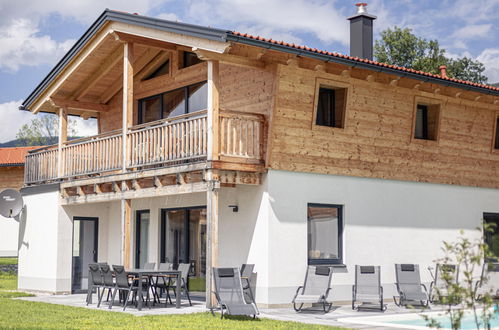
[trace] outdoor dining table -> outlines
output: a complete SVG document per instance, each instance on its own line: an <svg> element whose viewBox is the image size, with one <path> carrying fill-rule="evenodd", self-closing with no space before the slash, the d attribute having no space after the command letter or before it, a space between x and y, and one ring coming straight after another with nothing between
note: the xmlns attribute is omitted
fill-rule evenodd
<svg viewBox="0 0 499 330"><path fill-rule="evenodd" d="M127 274L132 275L136 278L141 279L145 277L149 278L155 276L165 276L174 277L176 280L176 288L175 292L176 298L176 308L181 308L181 271L177 270L157 270L135 269L126 269ZM142 297L143 285L141 280L139 280L138 287L137 297ZM138 298L138 305L137 307L139 311L142 309L142 299Z"/></svg>

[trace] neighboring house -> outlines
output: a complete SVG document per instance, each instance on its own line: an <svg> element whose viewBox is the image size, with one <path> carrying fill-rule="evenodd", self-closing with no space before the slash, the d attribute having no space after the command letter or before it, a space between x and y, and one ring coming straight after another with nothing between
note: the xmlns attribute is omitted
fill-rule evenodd
<svg viewBox="0 0 499 330"><path fill-rule="evenodd" d="M28 155L26 181L22 191L26 205L19 255L19 289L64 293L86 289L87 264L96 260L138 268L146 262L189 262L193 264L192 276L205 279L209 289L212 266L239 266L244 263L256 264L256 301L262 306L287 306L304 277L307 265L325 264L334 266L332 298L336 301L349 301L354 280L354 265L381 265L386 298L394 294L394 263L419 263L424 270L441 254L442 241L455 239L462 228L469 237L481 237L475 230L485 215L493 220L499 212L499 116L499 88L434 75L372 61L372 16L364 12L351 17L352 57L240 33L106 10L26 99L21 108L36 113L43 111L60 114L60 144ZM98 118L98 136L66 142L66 115ZM423 281L430 281L429 273L423 272Z"/></svg>
<svg viewBox="0 0 499 330"><path fill-rule="evenodd" d="M6 189L21 189L24 183L24 169L25 157L28 151L39 148L41 147L16 147L14 148L0 148L0 192ZM0 215L0 257L10 257L17 256L18 252L18 238L19 224L18 220L11 218L6 218Z"/></svg>

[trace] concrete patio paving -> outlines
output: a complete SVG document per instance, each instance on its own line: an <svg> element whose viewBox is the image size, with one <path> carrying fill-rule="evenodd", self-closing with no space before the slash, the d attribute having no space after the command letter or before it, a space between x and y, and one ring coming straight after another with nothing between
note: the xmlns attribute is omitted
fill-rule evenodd
<svg viewBox="0 0 499 330"><path fill-rule="evenodd" d="M260 317L284 321L291 321L312 324L316 324L358 329L393 329L397 326L392 327L368 326L358 323L354 323L356 318L362 318L368 316L372 316L383 315L387 316L421 312L421 309L409 309L398 307L392 303L388 303L386 312L374 311L353 311L349 305L339 305L333 306L332 310L326 314L320 311L311 309L297 313L291 308L265 309L260 309ZM57 295L46 295L40 294L34 297L16 298L22 300L39 302L98 310L131 314L136 316L186 314L206 312L204 293L191 293L192 306L189 305L186 299L182 299L182 306L179 310L173 305L168 304L167 307L163 304L152 306L151 308L145 307L140 312L132 305L124 312L117 302L110 311L108 308L108 303L103 302L100 308L97 309L95 298L93 304L86 306L85 299L87 294ZM441 309L433 306L432 311L437 311ZM343 320L349 318L348 323Z"/></svg>

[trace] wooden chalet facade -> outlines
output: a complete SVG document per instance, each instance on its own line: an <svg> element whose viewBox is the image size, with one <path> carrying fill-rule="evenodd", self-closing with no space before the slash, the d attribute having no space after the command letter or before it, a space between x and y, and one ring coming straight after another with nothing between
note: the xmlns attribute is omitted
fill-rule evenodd
<svg viewBox="0 0 499 330"><path fill-rule="evenodd" d="M437 254L441 239L460 228L471 229L480 221L476 210L499 213L499 146L497 138L499 111L499 89L355 58L228 31L166 21L106 10L23 104L24 111L58 113L60 120L60 143L27 155L24 192L29 213L24 238L36 241L37 230L59 232L51 238L58 242L48 253L54 254L54 267L39 281L29 263L36 257L28 250L20 250L20 288L54 292L71 292L76 257L60 251L74 244L72 223L77 217L88 218L99 212L99 228L112 219L118 224L99 229L99 250L107 249L107 254L94 253L94 259L124 264L127 268L137 263L141 226L136 224L145 208L150 211L148 246L147 260L157 262L166 260L168 240L163 238L165 212L173 212L182 207L206 207L197 232L190 240L197 243L197 268L203 268L208 289L212 265L236 266L240 263L255 263L258 274L257 302L273 307L292 301L289 295L301 282L307 263L335 263L339 276L338 300L346 300L354 263L389 264L400 260L393 256L371 261L367 257L373 249L355 254L359 236L368 241L379 236L381 251L400 242L389 242L391 235L405 237L424 236L424 230L433 230L433 216L440 231L432 237L433 254L405 260L430 264ZM332 205L338 226L331 230L342 239L332 239L336 257L328 261L328 254L311 251L310 221L320 205ZM418 226L411 215L405 219L396 210L390 211L387 199L373 206L383 193L396 199L410 191L401 205L407 212L419 202L431 202L424 198L455 199L448 205L429 207L435 214L424 214ZM98 119L99 135L67 142L67 115ZM43 228L44 219L30 221L43 207L44 198L53 205L54 225ZM482 201L467 209L458 208L444 216L454 202L467 201L471 195ZM459 218L455 224L444 222L441 217L454 217L458 211L471 220ZM297 248L303 252L287 259L284 251ZM284 272L293 274L280 283ZM239 206L239 213L232 212L234 204ZM390 233L380 227L397 229Z"/></svg>

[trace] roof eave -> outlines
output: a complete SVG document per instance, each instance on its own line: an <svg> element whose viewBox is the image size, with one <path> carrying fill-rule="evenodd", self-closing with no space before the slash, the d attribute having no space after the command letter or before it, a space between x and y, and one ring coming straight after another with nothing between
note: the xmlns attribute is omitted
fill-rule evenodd
<svg viewBox="0 0 499 330"><path fill-rule="evenodd" d="M298 49L287 45L277 44L262 40L258 40L242 36L231 34L227 34L227 41L231 41L258 47L276 50L285 52L300 56L304 56L327 62L332 62L347 65L353 67L358 67L368 69L374 71L387 73L403 77L411 78L426 82L436 83L441 85L453 87L477 92L497 96L499 96L499 91L495 91L484 87L475 86L453 81L411 72L404 71L397 69L373 64L351 59L325 54L320 54L316 52L304 49Z"/></svg>
<svg viewBox="0 0 499 330"><path fill-rule="evenodd" d="M19 110L30 111L31 106L39 95L55 80L58 75L72 60L79 52L107 22L113 21L136 25L171 32L202 38L212 40L225 42L228 30L205 27L189 24L169 21L111 10L107 8L80 38L29 95L19 107Z"/></svg>

